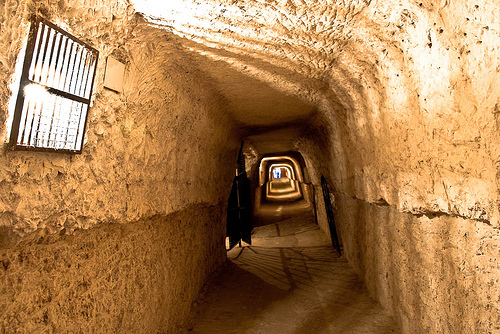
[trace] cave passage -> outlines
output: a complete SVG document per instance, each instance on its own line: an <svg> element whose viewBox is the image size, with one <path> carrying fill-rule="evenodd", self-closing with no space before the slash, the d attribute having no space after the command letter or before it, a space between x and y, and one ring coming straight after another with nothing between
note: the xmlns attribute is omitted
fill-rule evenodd
<svg viewBox="0 0 500 334"><path fill-rule="evenodd" d="M314 202L312 185L306 182L303 170L304 161L299 152L278 153L267 154L260 159L258 167L258 177L254 175L252 180L254 184L254 208L253 213L255 226L266 224L274 220L279 221L290 215L299 215L303 213L312 213L314 210L313 200Z"/></svg>
<svg viewBox="0 0 500 334"><path fill-rule="evenodd" d="M255 162L258 166L248 166L249 173L254 170L253 180L255 184L253 227L251 244L244 243L228 252L228 259L220 275L209 285L199 299L186 331L193 333L362 333L370 334L401 332L395 320L370 298L369 293L348 263L332 245L332 241L318 225L312 186L304 181L310 178L304 171L304 158L297 152L267 154Z"/></svg>
<svg viewBox="0 0 500 334"><path fill-rule="evenodd" d="M272 333L358 333L453 334L500 333L500 8L498 0L455 1L409 0L0 0L0 333ZM254 231L235 229L234 250L226 251L228 211L239 214L240 203L228 200L236 171L248 177L247 211L253 210ZM241 236L252 244L237 245Z"/></svg>
<svg viewBox="0 0 500 334"><path fill-rule="evenodd" d="M231 250L222 273L203 294L187 329L188 333L292 333L297 334L320 333L345 333L376 334L401 333L396 321L381 308L368 294L362 283L345 259L340 257L332 247L329 238L315 223L314 216L309 213L290 217L274 223L255 228L252 237L253 245Z"/></svg>

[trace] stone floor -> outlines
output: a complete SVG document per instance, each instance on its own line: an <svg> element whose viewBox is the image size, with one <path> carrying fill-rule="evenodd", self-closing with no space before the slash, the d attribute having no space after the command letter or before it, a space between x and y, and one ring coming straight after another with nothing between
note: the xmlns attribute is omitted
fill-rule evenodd
<svg viewBox="0 0 500 334"><path fill-rule="evenodd" d="M380 306L368 296L361 282L356 276L344 258L338 256L331 246L327 237L313 222L289 220L256 228L254 233L252 246L237 247L228 253L228 263L223 273L203 296L200 300L192 321L187 332L205 334L218 333L268 333L277 334L292 333L296 334L315 333L364 333L368 334L401 333L393 318L384 313Z"/></svg>

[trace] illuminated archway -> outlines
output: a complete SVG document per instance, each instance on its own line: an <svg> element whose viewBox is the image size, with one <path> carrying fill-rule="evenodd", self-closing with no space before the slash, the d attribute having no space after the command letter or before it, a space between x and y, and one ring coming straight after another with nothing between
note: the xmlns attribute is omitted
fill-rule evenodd
<svg viewBox="0 0 500 334"><path fill-rule="evenodd" d="M312 199L312 188L304 180L303 167L300 160L292 153L288 154L283 154L269 155L261 159L259 165L259 181L258 186L255 191L255 197L254 214L258 217L280 217L306 211L313 210Z"/></svg>

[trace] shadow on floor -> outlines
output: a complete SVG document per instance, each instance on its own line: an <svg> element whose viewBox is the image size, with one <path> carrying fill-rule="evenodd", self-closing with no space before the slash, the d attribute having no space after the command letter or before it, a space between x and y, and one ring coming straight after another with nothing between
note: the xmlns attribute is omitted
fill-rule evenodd
<svg viewBox="0 0 500 334"><path fill-rule="evenodd" d="M361 282L345 260L338 256L321 230L315 224L284 224L278 223L273 233L270 227L262 227L263 231L256 231L255 236L261 236L259 247L251 246L235 249L228 253L228 263L227 268L203 298L188 332L201 334L222 333L268 333L272 334L347 333L380 334L400 332L393 318L387 315L376 302L369 297Z"/></svg>
<svg viewBox="0 0 500 334"><path fill-rule="evenodd" d="M196 317L191 321L189 332L196 333L246 333L255 326L255 322L259 313L266 309L269 305L276 301L286 297L287 291L278 288L266 282L257 276L241 268L236 264L228 260L223 273L214 283L209 292L200 299Z"/></svg>

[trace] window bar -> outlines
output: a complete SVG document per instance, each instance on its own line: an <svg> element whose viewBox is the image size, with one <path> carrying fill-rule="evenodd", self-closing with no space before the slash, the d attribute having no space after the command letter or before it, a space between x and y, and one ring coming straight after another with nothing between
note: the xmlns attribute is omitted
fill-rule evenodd
<svg viewBox="0 0 500 334"><path fill-rule="evenodd" d="M25 133L24 138L24 144L29 146L30 140L31 131L35 116L36 112L37 104L35 101L30 107L29 112L29 122L30 126L27 133Z"/></svg>
<svg viewBox="0 0 500 334"><path fill-rule="evenodd" d="M42 146L39 144L40 140L40 127L42 124L42 120L44 112L45 104L43 99L40 105L40 107L39 113L37 116L38 120L36 124L36 130L34 131L33 138L33 146Z"/></svg>
<svg viewBox="0 0 500 334"><path fill-rule="evenodd" d="M54 66L54 73L53 80L51 84L52 87L55 87L57 82L60 77L60 64L61 64L60 60L61 56L61 52L63 45L64 36L60 34L59 33L59 38L58 42L57 53Z"/></svg>
<svg viewBox="0 0 500 334"><path fill-rule="evenodd" d="M91 49L92 57L92 61L89 73L89 77L91 77L90 85L88 87L88 92L85 93L85 97L88 98L89 103L84 106L85 110L85 114L84 116L83 123L82 136L76 141L80 141L79 151L83 146L84 138L86 130L87 124L88 110L90 105L91 97L91 93L93 89L96 74L97 70L99 55L98 51L94 49ZM88 85L88 82L85 84Z"/></svg>
<svg viewBox="0 0 500 334"><path fill-rule="evenodd" d="M47 85L53 87L54 85L56 75L59 56L59 50L61 43L62 35L61 35L57 33L56 34L54 38L54 45L53 52L50 59L48 76Z"/></svg>
<svg viewBox="0 0 500 334"><path fill-rule="evenodd" d="M87 61L88 61L86 73L86 76L82 84L83 88L83 92L81 92L81 96L87 98L87 90L89 78L93 62L93 53L89 51Z"/></svg>
<svg viewBox="0 0 500 334"><path fill-rule="evenodd" d="M66 60L66 67L64 75L65 77L63 85L61 88L62 91L67 91L68 80L68 76L70 76L71 61L72 61L73 56L75 47L75 43L72 41L70 41L70 46L69 51L67 55L68 56Z"/></svg>
<svg viewBox="0 0 500 334"><path fill-rule="evenodd" d="M77 75L74 90L74 94L78 96L81 96L79 92L81 88L81 81L83 77L85 69L86 63L85 65L86 57L86 52L85 48L82 48Z"/></svg>
<svg viewBox="0 0 500 334"><path fill-rule="evenodd" d="M82 96L82 93L83 81L85 77L85 73L87 69L88 55L88 53L85 49L84 52L85 58L82 62L81 60L81 65L83 65L83 68L79 77L78 78L78 83L77 88L75 92L75 96L76 95ZM83 55L82 53L82 57L83 59Z"/></svg>
<svg viewBox="0 0 500 334"><path fill-rule="evenodd" d="M70 64L71 68L71 74L69 79L67 91L65 88L65 91L70 92L71 92L71 90L73 79L74 78L76 61L79 51L79 45L76 43L74 43L75 47L73 51L74 51L74 56Z"/></svg>
<svg viewBox="0 0 500 334"><path fill-rule="evenodd" d="M44 37L45 38L44 41L43 56L39 59L40 65L39 63L40 68L39 77L37 81L39 83L41 83L43 68L44 68L46 55L50 37L50 28L48 29L47 29L45 34Z"/></svg>
<svg viewBox="0 0 500 334"><path fill-rule="evenodd" d="M77 93L78 85L81 73L80 72L82 64L82 60L84 52L84 48L79 48L78 59L76 71L76 74L74 78L73 91L71 91L69 92L77 96Z"/></svg>
<svg viewBox="0 0 500 334"><path fill-rule="evenodd" d="M50 119L50 125L48 130L47 145L50 145L50 136L52 133L53 125L54 121L55 113L57 106L57 102L60 98L59 96L55 96L54 102L53 104L52 115Z"/></svg>
<svg viewBox="0 0 500 334"><path fill-rule="evenodd" d="M95 56L93 53L92 55L92 63L89 72L90 85L89 86L89 81L86 82L86 88L85 97L89 99L90 101L90 94L93 88L93 85L95 76L96 64L98 60L98 56Z"/></svg>
<svg viewBox="0 0 500 334"><path fill-rule="evenodd" d="M47 45L48 43L46 50L45 49L46 54L44 58L43 59L43 65L41 73L41 77L39 83L44 85L48 85L49 76L52 57L54 51L55 31L52 29L50 29L48 34Z"/></svg>
<svg viewBox="0 0 500 334"><path fill-rule="evenodd" d="M13 119L13 125L11 130L10 139L11 144L17 143L17 138L19 134L20 118L21 118L22 110L21 106L24 104L23 102L25 98L24 95L24 86L26 83L30 73L30 68L33 58L33 51L37 43L37 35L38 29L36 21L32 20L31 24L33 28L33 34L31 33L29 34L26 48L25 59L21 76L21 81L16 102L16 108Z"/></svg>
<svg viewBox="0 0 500 334"><path fill-rule="evenodd" d="M24 124L22 133L18 133L17 140L17 142L21 142L23 139L26 128L26 126L28 111L30 106L30 102L29 100L24 103L23 105L23 109L21 115L20 124Z"/></svg>
<svg viewBox="0 0 500 334"><path fill-rule="evenodd" d="M90 105L91 96L91 92L92 92L94 86L95 78L97 71L97 67L99 56L99 54L96 50L94 56L95 56L94 61L92 65L91 72L92 72L89 91L88 90L87 97L88 95L89 105Z"/></svg>
<svg viewBox="0 0 500 334"><path fill-rule="evenodd" d="M69 42L69 46L68 51L66 55L65 64L64 79L63 84L60 89L62 90L60 91L67 91L66 86L67 88L68 77L70 73L70 69L72 56L74 52L74 44L75 44L71 39Z"/></svg>
<svg viewBox="0 0 500 334"><path fill-rule="evenodd" d="M55 112L58 96L56 95L52 95L51 98L51 105L52 110L48 109L46 111L44 114L45 116L45 121L43 125L44 127L44 132L43 136L44 140L42 142L42 146L46 148L50 147L50 137L53 120L53 116Z"/></svg>
<svg viewBox="0 0 500 334"><path fill-rule="evenodd" d="M63 107L64 101L60 96L59 99L59 107L57 116L56 120L57 122L55 127L54 138L54 147L57 148L58 148L59 139L60 131L60 127L61 112Z"/></svg>
<svg viewBox="0 0 500 334"><path fill-rule="evenodd" d="M42 41L43 27L41 21L37 26L36 36L36 40L34 43L34 49L32 55L35 54L36 56L34 60L30 62L30 67L28 79L34 80L36 67L36 63L38 58L39 53L38 51L41 46Z"/></svg>
<svg viewBox="0 0 500 334"><path fill-rule="evenodd" d="M80 53L80 47L76 42L75 45L75 52L74 57L75 55L71 68L72 66L71 75L69 81L68 89L67 92L69 93L73 93L72 90L72 89L74 85L76 69L78 63L77 63Z"/></svg>
<svg viewBox="0 0 500 334"><path fill-rule="evenodd" d="M85 117L81 115L80 118L77 135L76 148L80 150L82 146L84 139L85 132L86 116L88 112L88 105L84 104L82 104L82 115L84 112ZM82 133L80 137L79 134Z"/></svg>
<svg viewBox="0 0 500 334"><path fill-rule="evenodd" d="M82 97L85 97L86 79L87 81L88 76L91 53L87 50L85 54L84 71L83 69L82 76L80 82L80 86L79 88L78 95Z"/></svg>
<svg viewBox="0 0 500 334"><path fill-rule="evenodd" d="M54 110L52 119L50 132L53 144L52 147L56 147L56 143L58 130L59 124L59 119L61 111L62 105L61 97L57 97ZM56 109L57 111L57 118L56 115ZM53 123L57 122L56 123L56 124Z"/></svg>
<svg viewBox="0 0 500 334"><path fill-rule="evenodd" d="M64 65L65 54L67 50L68 40L64 35L61 35L61 46L59 50L58 58L57 63L57 77L54 82L53 87L60 89L60 86Z"/></svg>
<svg viewBox="0 0 500 334"><path fill-rule="evenodd" d="M40 67L40 59L42 58L43 54L43 50L45 43L46 29L45 27L42 23L40 27L41 31L40 39L37 46L36 59L33 60L34 64L34 72L32 80L35 82L41 70Z"/></svg>
<svg viewBox="0 0 500 334"><path fill-rule="evenodd" d="M61 86L61 80L63 77L64 71L65 65L66 67L67 60L68 46L70 41L69 38L66 37L65 46L64 45L64 50L62 53L61 65L60 74L57 86L56 88L62 90ZM64 87L64 79L63 81L63 85L62 87Z"/></svg>
<svg viewBox="0 0 500 334"><path fill-rule="evenodd" d="M36 56L33 62L34 65L33 74L32 80L35 81L36 76L39 70L39 68L38 64L41 52L42 49L46 31L45 30L45 26L41 23L40 22L39 29L40 30L39 39L37 40L36 51L35 56L36 54Z"/></svg>
<svg viewBox="0 0 500 334"><path fill-rule="evenodd" d="M26 124L32 124L33 120L33 116L35 112L35 111L36 103L31 103L31 101L30 100L30 105L28 110L27 111L27 115ZM29 130L30 128L26 126L24 130L23 137L23 144L26 145L28 144L29 140Z"/></svg>
<svg viewBox="0 0 500 334"><path fill-rule="evenodd" d="M73 106L75 101L71 101L71 104L69 109L70 111L68 115L68 123L66 127L66 132L64 142L65 149L67 145L67 142L69 134L71 122L71 118L73 111Z"/></svg>
<svg viewBox="0 0 500 334"><path fill-rule="evenodd" d="M34 123L36 122L35 118L36 119L38 108L43 107L43 102L35 102L33 110L33 113L27 139L28 139L27 144L27 145L34 146L32 145L34 137L33 128L38 124ZM39 105L41 104L42 106Z"/></svg>
<svg viewBox="0 0 500 334"><path fill-rule="evenodd" d="M80 131L80 125L82 120L84 105L82 104L80 104L80 116L76 125L76 130L75 137L76 135L75 145L75 149L77 148L79 135ZM82 134L82 140L84 135L85 134ZM79 149L79 146L78 147Z"/></svg>

